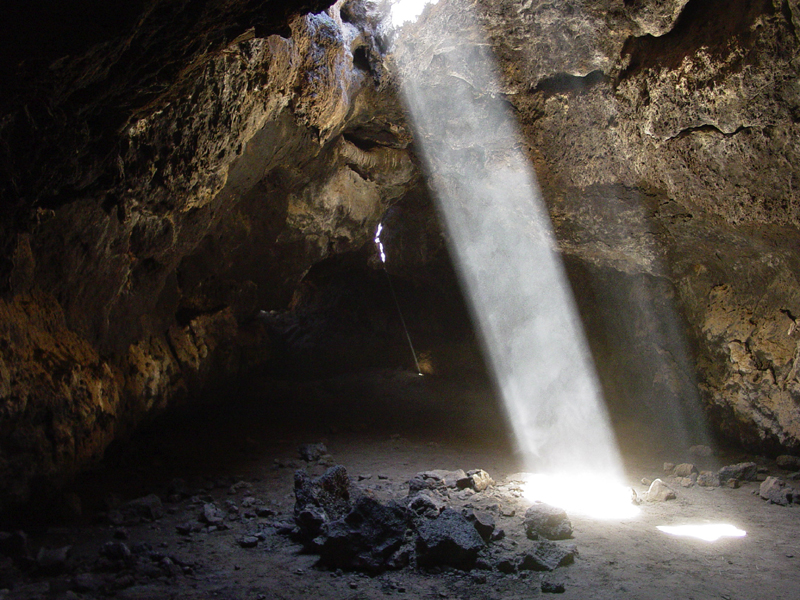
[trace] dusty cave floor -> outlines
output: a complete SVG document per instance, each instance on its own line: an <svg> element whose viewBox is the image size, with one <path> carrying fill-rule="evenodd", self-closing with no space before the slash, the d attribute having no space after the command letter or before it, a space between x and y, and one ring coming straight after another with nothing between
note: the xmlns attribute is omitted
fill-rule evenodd
<svg viewBox="0 0 800 600"><path fill-rule="evenodd" d="M0 592L0 599L33 598L200 598L261 599L325 598L347 600L384 598L477 599L522 599L540 596L540 572L506 575L497 572L444 570L429 573L408 568L373 576L316 569L317 556L303 553L300 545L277 529L292 518L294 469L303 467L318 476L331 464L343 464L358 484L382 500L405 497L409 478L422 470L483 468L499 485L482 493L451 493L451 506L494 510L498 527L505 529L507 547L526 544L521 519L528 504L508 476L520 470L506 438L503 419L483 385L469 377L452 380L422 378L395 370L313 383L257 383L222 404L189 417L176 415L145 430L123 449L110 452L107 460L73 487L84 507L81 519L27 527L31 550L72 546L63 573L14 572L12 589ZM576 561L547 575L566 586L561 598L736 599L756 598L797 599L800 593L800 507L770 505L759 498L755 481L736 489L677 488L677 500L643 505L639 516L627 520L595 521L572 514ZM154 493L163 498L166 514L158 520L120 527L104 516L109 505ZM747 531L747 537L709 543L664 535L656 525L728 521ZM642 493L641 477L660 477L662 461L680 462L684 456L677 452L669 456L628 456L629 484ZM137 570L102 566L100 547L116 540L146 557ZM208 501L227 511L230 503L239 507L222 530L195 525L196 532L179 533L178 528L196 520ZM331 456L320 463L307 463L298 458L298 445L324 441ZM186 482L188 497L169 497L169 484L177 477ZM239 543L245 534L263 531L257 547L243 548ZM242 507L247 496L257 499L263 517L254 516L255 507ZM744 456L725 456L720 462L738 462ZM276 402L264 403L265 389ZM778 469L762 459L769 471Z"/></svg>

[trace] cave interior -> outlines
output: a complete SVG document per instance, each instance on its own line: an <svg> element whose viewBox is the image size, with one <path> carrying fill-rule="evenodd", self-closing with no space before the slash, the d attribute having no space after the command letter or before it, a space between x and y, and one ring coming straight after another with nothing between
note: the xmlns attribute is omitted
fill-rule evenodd
<svg viewBox="0 0 800 600"><path fill-rule="evenodd" d="M0 599L91 598L525 598L556 591L573 598L796 597L800 484L800 8L798 0L445 0L421 5L413 19L392 23L392 0L137 0L126 3L13 1L3 10L0 44ZM531 166L552 230L552 245L566 277L638 516L611 522L574 514L567 542L533 535L524 472L532 466L514 436L493 358L436 193L507 167L513 153ZM738 524L748 536L708 542L665 536L657 526L718 522ZM426 123L410 119L404 80L437 99ZM433 114L460 94L471 98L476 124ZM483 537L469 550L457 541L430 541L463 522ZM455 145L430 131L460 131L475 125L481 144ZM505 256L492 256L480 285L500 287ZM576 475L569 494L591 500L598 492ZM485 79L477 64L489 64L497 79ZM654 479L672 494L657 498ZM489 202L474 211L502 210Z"/></svg>

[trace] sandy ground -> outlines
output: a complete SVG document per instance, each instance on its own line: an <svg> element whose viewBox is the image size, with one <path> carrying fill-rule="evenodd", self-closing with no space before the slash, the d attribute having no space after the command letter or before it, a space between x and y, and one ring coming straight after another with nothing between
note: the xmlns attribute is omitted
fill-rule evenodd
<svg viewBox="0 0 800 600"><path fill-rule="evenodd" d="M176 415L150 427L74 486L85 508L82 522L38 528L25 523L32 548L73 546L64 573L22 572L0 598L207 598L258 599L325 598L348 600L383 598L478 599L521 599L540 596L540 573L528 572L521 575L445 570L435 573L406 569L373 576L316 569L316 560L285 535L269 534L254 548L241 548L238 542L247 532L272 522L292 519L294 468L307 466L314 475L324 472L325 464L306 465L296 454L299 444L325 441L334 464L343 464L360 485L382 499L405 497L408 479L421 470L484 468L499 485L477 495L452 495L453 506L500 507L495 520L508 534L505 545L525 545L521 519L528 503L505 477L520 470L507 438L501 412L484 387L468 378L448 382L396 372L383 372L325 382L297 384L257 383L222 404L189 416ZM566 586L562 598L575 599L795 599L800 598L800 507L770 505L758 497L755 481L737 489L677 488L677 500L642 505L639 516L625 520L596 521L572 514L577 561L550 574ZM155 570L97 572L98 551L120 528L101 519L107 503L156 493L167 500L167 484L177 476L187 481L194 497L165 503L168 513L156 522L127 526L125 544L132 548L142 541L183 567L171 575ZM175 526L196 519L204 501L240 503L250 494L275 511L274 517L231 520L228 530L179 534ZM729 522L747 531L746 537L709 542L669 536L657 530L656 526L706 522ZM662 476L662 461L682 462L676 451L673 456L628 456L629 485L643 493L641 478ZM99 590L79 591L73 582L80 573L92 573ZM229 486L241 480L252 487L230 495ZM721 462L738 462L742 456L729 456ZM772 473L781 474L775 466L762 461Z"/></svg>

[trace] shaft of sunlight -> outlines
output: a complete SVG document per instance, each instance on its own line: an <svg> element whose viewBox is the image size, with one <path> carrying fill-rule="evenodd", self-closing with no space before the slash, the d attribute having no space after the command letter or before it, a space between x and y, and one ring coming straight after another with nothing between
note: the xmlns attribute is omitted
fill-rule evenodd
<svg viewBox="0 0 800 600"><path fill-rule="evenodd" d="M399 37L394 54L409 115L455 261L490 366L527 469L571 478L592 476L620 485L623 479L620 458L583 330L537 182L508 102L503 97L492 54L473 15L461 13L452 28L445 29L435 24L453 19L428 19L408 25L411 33ZM630 489L624 488L628 505Z"/></svg>

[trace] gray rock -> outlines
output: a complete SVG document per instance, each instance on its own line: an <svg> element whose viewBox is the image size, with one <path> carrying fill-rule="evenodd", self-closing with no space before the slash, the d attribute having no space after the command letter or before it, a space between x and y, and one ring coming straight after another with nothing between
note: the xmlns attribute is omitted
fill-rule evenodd
<svg viewBox="0 0 800 600"><path fill-rule="evenodd" d="M468 570L474 566L479 553L486 545L473 525L461 514L450 508L443 511L436 519L426 522L419 528L416 548L418 565L425 567L448 566L460 569Z"/></svg>
<svg viewBox="0 0 800 600"><path fill-rule="evenodd" d="M406 503L409 510L415 515L419 517L431 518L436 518L445 509L447 505L438 495L427 490L423 490L407 498Z"/></svg>
<svg viewBox="0 0 800 600"><path fill-rule="evenodd" d="M240 547L245 548L255 548L259 542L259 538L255 536L250 535L240 538L238 542Z"/></svg>
<svg viewBox="0 0 800 600"><path fill-rule="evenodd" d="M468 521L470 521L478 532L481 537L485 542L489 542L492 538L496 526L494 518L490 513L483 511L472 509L467 509L465 515Z"/></svg>
<svg viewBox="0 0 800 600"><path fill-rule="evenodd" d="M209 525L218 525L222 523L224 519L225 513L221 510L213 503L205 503L202 508L199 518L200 521Z"/></svg>
<svg viewBox="0 0 800 600"><path fill-rule="evenodd" d="M675 464L670 462L664 462L663 465L663 471L667 474L672 474L675 468Z"/></svg>
<svg viewBox="0 0 800 600"><path fill-rule="evenodd" d="M547 574L542 578L541 585L541 589L542 593L565 593L566 585L564 578L558 575L552 574Z"/></svg>
<svg viewBox="0 0 800 600"><path fill-rule="evenodd" d="M117 541L106 542L101 548L99 552L101 556L113 560L126 560L131 558L132 554L130 549L125 543Z"/></svg>
<svg viewBox="0 0 800 600"><path fill-rule="evenodd" d="M551 571L560 566L564 566L573 563L576 551L574 544L563 545L559 545L548 540L541 540L534 543L530 550L526 551L521 555L517 566L518 570Z"/></svg>
<svg viewBox="0 0 800 600"><path fill-rule="evenodd" d="M153 521L162 518L165 513L163 505L159 497L155 493L150 495L133 500L122 505L117 509L122 518L122 522L117 524L136 524L145 521Z"/></svg>
<svg viewBox="0 0 800 600"><path fill-rule="evenodd" d="M770 476L760 485L759 494L762 499L767 500L771 503L785 506L791 503L793 499L793 490L786 482L779 478Z"/></svg>
<svg viewBox="0 0 800 600"><path fill-rule="evenodd" d="M313 444L303 444L298 448L298 452L301 459L307 462L314 462L319 460L328 453L328 449L324 443L315 443Z"/></svg>
<svg viewBox="0 0 800 600"><path fill-rule="evenodd" d="M743 463L739 463L722 467L718 472L721 485L726 484L728 480L733 479L741 481L756 481L758 474L758 467L756 463L752 462L747 462Z"/></svg>
<svg viewBox="0 0 800 600"><path fill-rule="evenodd" d="M571 523L565 511L562 509L541 502L537 502L526 511L524 519L524 525L527 536L532 539L537 539L541 537L552 540L566 539L571 537L573 531Z"/></svg>
<svg viewBox="0 0 800 600"><path fill-rule="evenodd" d="M661 502L677 498L675 492L666 484L660 479L655 479L648 490L644 495L646 500L650 502Z"/></svg>
<svg viewBox="0 0 800 600"><path fill-rule="evenodd" d="M720 480L718 474L714 472L710 471L701 471L698 476L697 481L697 485L705 487L720 487Z"/></svg>
<svg viewBox="0 0 800 600"><path fill-rule="evenodd" d="M791 470L795 471L800 469L800 457L788 455L782 455L777 457L776 462L779 467L787 470Z"/></svg>
<svg viewBox="0 0 800 600"><path fill-rule="evenodd" d="M699 472L695 465L690 463L683 463L676 466L673 471L673 475L676 477L685 478L690 476Z"/></svg>
<svg viewBox="0 0 800 600"><path fill-rule="evenodd" d="M458 487L458 482L467 478L467 474L463 470L459 469L454 471L440 470L434 470L417 473L413 479L420 479L426 483L426 487L430 489L442 488L455 489Z"/></svg>
<svg viewBox="0 0 800 600"><path fill-rule="evenodd" d="M676 482L683 487L691 487L695 485L697 475L693 473L694 477L680 477L676 479Z"/></svg>

